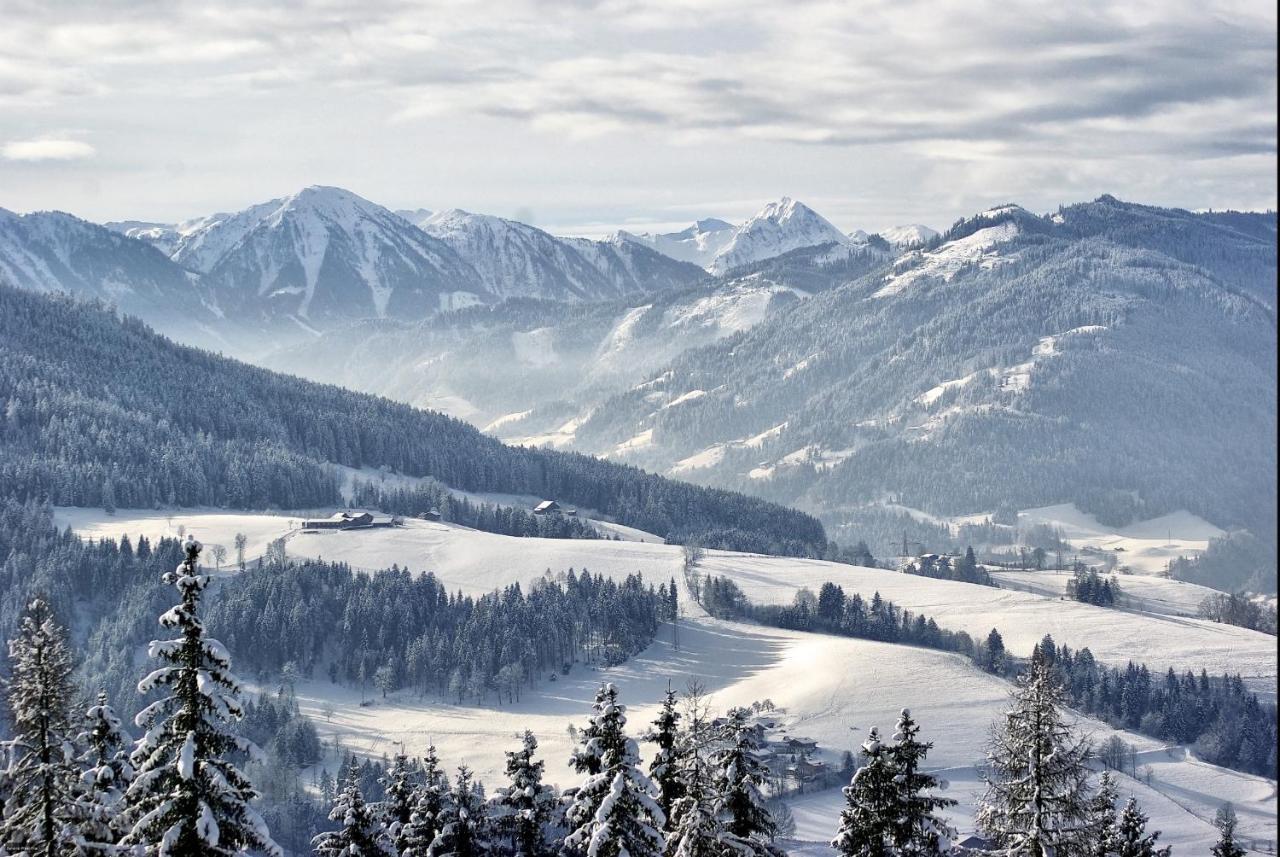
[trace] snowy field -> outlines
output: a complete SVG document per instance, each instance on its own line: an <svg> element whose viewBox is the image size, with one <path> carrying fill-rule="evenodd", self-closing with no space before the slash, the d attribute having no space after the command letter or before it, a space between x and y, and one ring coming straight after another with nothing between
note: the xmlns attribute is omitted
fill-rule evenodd
<svg viewBox="0 0 1280 857"><path fill-rule="evenodd" d="M1206 598L1219 593L1214 589L1196 584L1163 577L1134 574L1118 574L1117 578L1122 591L1120 605L1128 609L1173 616L1196 616L1200 603ZM992 575L1003 588L1020 590L1054 598L1061 598L1065 594L1067 583L1075 575L1064 571L993 571Z"/></svg>
<svg viewBox="0 0 1280 857"><path fill-rule="evenodd" d="M1046 633L1075 649L1089 647L1099 661L1118 667L1135 660L1161 672L1171 666L1180 671L1207 669L1210 673L1237 672L1264 698L1275 699L1277 662L1274 636L1205 620L1102 608L1054 597L821 561L709 551L700 566L702 573L725 576L737 583L751 600L763 604L789 603L800 588L807 587L815 593L824 581L839 583L848 595L858 593L868 600L874 592L906 609L933 617L941 627L983 637L997 627L1008 650L1024 658Z"/></svg>
<svg viewBox="0 0 1280 857"><path fill-rule="evenodd" d="M722 622L705 617L686 593L677 649L668 625L646 651L619 667L601 671L579 665L553 683L544 680L514 705L457 705L405 691L361 705L361 692L320 680L300 683L298 696L326 739L363 754L418 753L434 741L447 764L468 763L490 784L500 781L504 755L525 727L538 734L550 779L568 786L569 725L584 723L595 688L603 679L616 682L631 709L630 728L637 734L652 719L668 682L681 689L691 677L704 681L718 709L770 698L789 734L818 739L829 761L860 743L870 725L890 730L901 707L910 707L935 747L928 761L952 783L948 793L962 802L952 817L964 833L970 832L988 728L1006 705L1008 684L976 669L963 657L925 649ZM1275 690L1275 638L1197 620L1091 607L1050 597L821 562L712 551L702 562L702 571L730 576L760 603L789 601L798 588L833 580L868 597L874 590L908 608L934 616L942 626L982 633L997 625L1012 650L1025 653L1046 632L1073 646L1088 644L1102 660L1239 670ZM303 534L296 514L236 514L218 510L120 511L109 517L99 510L58 509L57 522L92 537L176 535L181 526L208 544L231 545L236 532L246 533L251 560L274 538L285 537L289 555L339 560L370 570L393 565L437 573L449 588L475 594L571 567L615 577L638 572L654 582L676 577L683 589L681 548L637 541L515 539L447 524L410 520L403 528ZM1124 735L1139 751L1139 772L1151 787L1126 778L1122 790L1135 792L1177 854L1206 854L1214 833L1208 822L1224 798L1235 802L1245 836L1276 839L1275 783L1219 769L1137 735ZM797 854L822 854L836 822L841 794L832 790L796 798ZM1099 741L1113 733L1102 723L1085 719L1081 725ZM325 763L332 774L337 758L331 754Z"/></svg>

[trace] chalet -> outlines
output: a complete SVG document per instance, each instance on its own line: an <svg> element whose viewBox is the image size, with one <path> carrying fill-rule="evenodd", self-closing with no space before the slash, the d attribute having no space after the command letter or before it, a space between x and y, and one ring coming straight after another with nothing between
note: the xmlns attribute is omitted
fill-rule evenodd
<svg viewBox="0 0 1280 857"><path fill-rule="evenodd" d="M828 768L825 762L802 759L787 767L787 773L801 784L809 784L825 778L828 772Z"/></svg>
<svg viewBox="0 0 1280 857"><path fill-rule="evenodd" d="M536 505L533 510L533 514L541 515L559 512L560 508L559 504L553 500L544 500Z"/></svg>
<svg viewBox="0 0 1280 857"><path fill-rule="evenodd" d="M440 512L437 508L433 508L419 515L422 520L433 521L440 521L442 517Z"/></svg>
<svg viewBox="0 0 1280 857"><path fill-rule="evenodd" d="M805 755L815 752L818 746L818 742L814 739L787 736L783 738L781 742L783 751L793 754Z"/></svg>

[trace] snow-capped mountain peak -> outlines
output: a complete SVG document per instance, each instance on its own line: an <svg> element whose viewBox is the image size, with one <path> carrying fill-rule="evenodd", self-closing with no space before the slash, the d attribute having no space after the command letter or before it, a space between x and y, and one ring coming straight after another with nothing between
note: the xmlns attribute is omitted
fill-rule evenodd
<svg viewBox="0 0 1280 857"><path fill-rule="evenodd" d="M853 240L808 206L789 197L785 197L770 203L754 216L735 230L730 239L717 254L708 269L718 274L746 264L781 255L799 248L828 244L847 245Z"/></svg>

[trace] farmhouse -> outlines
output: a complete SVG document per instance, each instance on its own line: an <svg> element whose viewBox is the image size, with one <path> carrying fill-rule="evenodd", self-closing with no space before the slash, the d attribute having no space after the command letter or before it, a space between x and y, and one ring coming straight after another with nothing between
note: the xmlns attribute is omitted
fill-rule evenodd
<svg viewBox="0 0 1280 857"><path fill-rule="evenodd" d="M560 506L555 500L544 500L536 505L532 512L539 515L552 513L560 511Z"/></svg>
<svg viewBox="0 0 1280 857"><path fill-rule="evenodd" d="M303 529L349 529L374 526L374 518L369 512L352 510L339 512L325 519L307 520L303 521Z"/></svg>

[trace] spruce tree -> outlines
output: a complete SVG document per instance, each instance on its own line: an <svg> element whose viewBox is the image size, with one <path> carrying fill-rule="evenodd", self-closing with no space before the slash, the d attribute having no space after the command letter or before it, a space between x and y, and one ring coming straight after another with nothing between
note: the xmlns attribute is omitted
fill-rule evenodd
<svg viewBox="0 0 1280 857"><path fill-rule="evenodd" d="M404 857L427 857L431 845L438 833L449 805L448 782L441 770L434 745L428 747L427 753L423 760L422 781L414 791L414 803L409 822L401 832L400 854Z"/></svg>
<svg viewBox="0 0 1280 857"><path fill-rule="evenodd" d="M758 734L745 708L735 708L729 712L721 732L721 748L714 753L711 760L714 773L715 809L724 827L720 838L731 850L740 854L773 855L782 853L771 845L776 828L761 791L769 772L760 760Z"/></svg>
<svg viewBox="0 0 1280 857"><path fill-rule="evenodd" d="M1012 696L1013 704L1001 724L993 733L988 755L987 789L978 807L977 820L980 828L995 838L1011 857L1050 857L1078 852L1088 821L1087 761L1091 753L1087 742L1076 738L1063 715L1063 692L1041 646L1034 651L1029 672L1020 678Z"/></svg>
<svg viewBox="0 0 1280 857"><path fill-rule="evenodd" d="M109 704L105 692L99 692L96 703L86 711L86 727L77 738L76 744L84 749L80 761L82 766L81 783L83 812L78 824L80 837L87 847L111 848L123 834L118 822L124 794L133 778L134 772L126 745L129 740L122 730L120 721Z"/></svg>
<svg viewBox="0 0 1280 857"><path fill-rule="evenodd" d="M73 665L63 629L54 621L48 604L39 598L29 603L16 637L9 642L10 675L5 688L14 738L4 743L9 764L5 774L5 812L0 824L0 845L6 853L50 857L68 853L75 847L75 826L83 814L78 792L78 772L74 759L69 711Z"/></svg>
<svg viewBox="0 0 1280 857"><path fill-rule="evenodd" d="M392 767L380 781L384 789L385 798L378 808L390 840L394 845L397 853L403 850L401 839L405 827L409 822L414 802L414 791L409 779L410 773L407 762L407 757L402 753L397 753L394 758Z"/></svg>
<svg viewBox="0 0 1280 857"><path fill-rule="evenodd" d="M679 727L680 715L677 709L677 694L669 685L662 706L652 728L645 736L645 740L656 745L656 751L649 765L649 776L658 789L657 802L671 823L674 804L685 793L685 786L681 776L680 765Z"/></svg>
<svg viewBox="0 0 1280 857"><path fill-rule="evenodd" d="M520 857L540 857L551 852L547 841L547 831L552 824L557 806L557 799L553 788L541 782L546 762L532 758L538 745L532 732L525 730L521 750L507 752L506 772L510 785L499 789L492 801L494 822L497 828L511 845L512 853Z"/></svg>
<svg viewBox="0 0 1280 857"><path fill-rule="evenodd" d="M470 769L463 765L458 768L448 807L444 811L440 828L428 851L429 857L477 857L493 853L489 837L489 823L486 812L485 802L477 792Z"/></svg>
<svg viewBox="0 0 1280 857"><path fill-rule="evenodd" d="M625 734L625 707L617 701L618 693L613 684L605 684L597 695L596 712L587 730L592 736L588 756L599 759L599 772L589 774L573 796L565 817L570 831L563 842L569 853L603 857L655 857L663 853L666 843L663 831L665 816L655 798L657 789L639 766L638 745Z"/></svg>
<svg viewBox="0 0 1280 857"><path fill-rule="evenodd" d="M1234 840L1237 821L1234 809L1230 803L1225 803L1217 812L1214 823L1220 832L1220 837L1213 847L1212 852L1213 857L1246 857L1246 850Z"/></svg>
<svg viewBox="0 0 1280 857"><path fill-rule="evenodd" d="M1116 832L1117 816L1115 806L1118 796L1113 777L1109 771L1104 771L1100 779L1098 788L1090 800L1085 838L1087 843L1085 853L1090 857L1107 857L1111 852L1111 845Z"/></svg>
<svg viewBox="0 0 1280 857"><path fill-rule="evenodd" d="M160 625L180 631L178 639L151 642L148 654L164 664L138 683L139 694L163 689L168 694L140 711L134 722L146 730L131 757L137 772L125 795L124 819L129 828L121 844L142 847L147 855L172 854L233 855L250 849L278 855L280 851L251 802L258 796L249 782L228 757L235 752L261 755L255 745L231 732L229 724L243 717L238 681L230 671L230 656L220 642L206 636L200 616L200 596L211 581L198 567L201 544L188 534L183 546L186 559L162 580L178 588L182 601L160 617Z"/></svg>
<svg viewBox="0 0 1280 857"><path fill-rule="evenodd" d="M920 771L920 765L934 744L918 741L919 727L912 718L908 709L902 709L889 752L891 763L895 771L896 819L893 826L892 839L897 852L902 855L939 855L949 851L949 843L955 832L937 813L941 810L956 805L956 801L931 794L940 785L936 778Z"/></svg>
<svg viewBox="0 0 1280 857"><path fill-rule="evenodd" d="M667 854L671 857L720 857L723 851L720 841L721 825L715 814L712 775L708 759L710 728L708 707L700 685L692 683L685 698L684 726L679 735L680 752L677 761L677 774L683 786L683 795L674 802L668 825L669 832Z"/></svg>
<svg viewBox="0 0 1280 857"><path fill-rule="evenodd" d="M1116 832L1111 845L1111 853L1118 857L1170 857L1171 847L1157 848L1156 844L1160 835L1160 831L1154 831L1150 834L1145 833L1148 818L1140 809L1135 798L1130 797L1116 825Z"/></svg>
<svg viewBox="0 0 1280 857"><path fill-rule="evenodd" d="M334 803L328 818L341 824L339 830L322 833L313 838L312 845L319 857L390 857L394 854L385 826L376 813L366 803L360 787L361 775L360 765L353 754L346 772L345 782Z"/></svg>
<svg viewBox="0 0 1280 857"><path fill-rule="evenodd" d="M847 803L841 814L839 826L831 844L844 857L879 857L891 854L895 826L900 819L896 814L897 806L894 762L888 748L881 742L877 728L872 727L861 749L861 765L854 774L849 785L842 789Z"/></svg>

